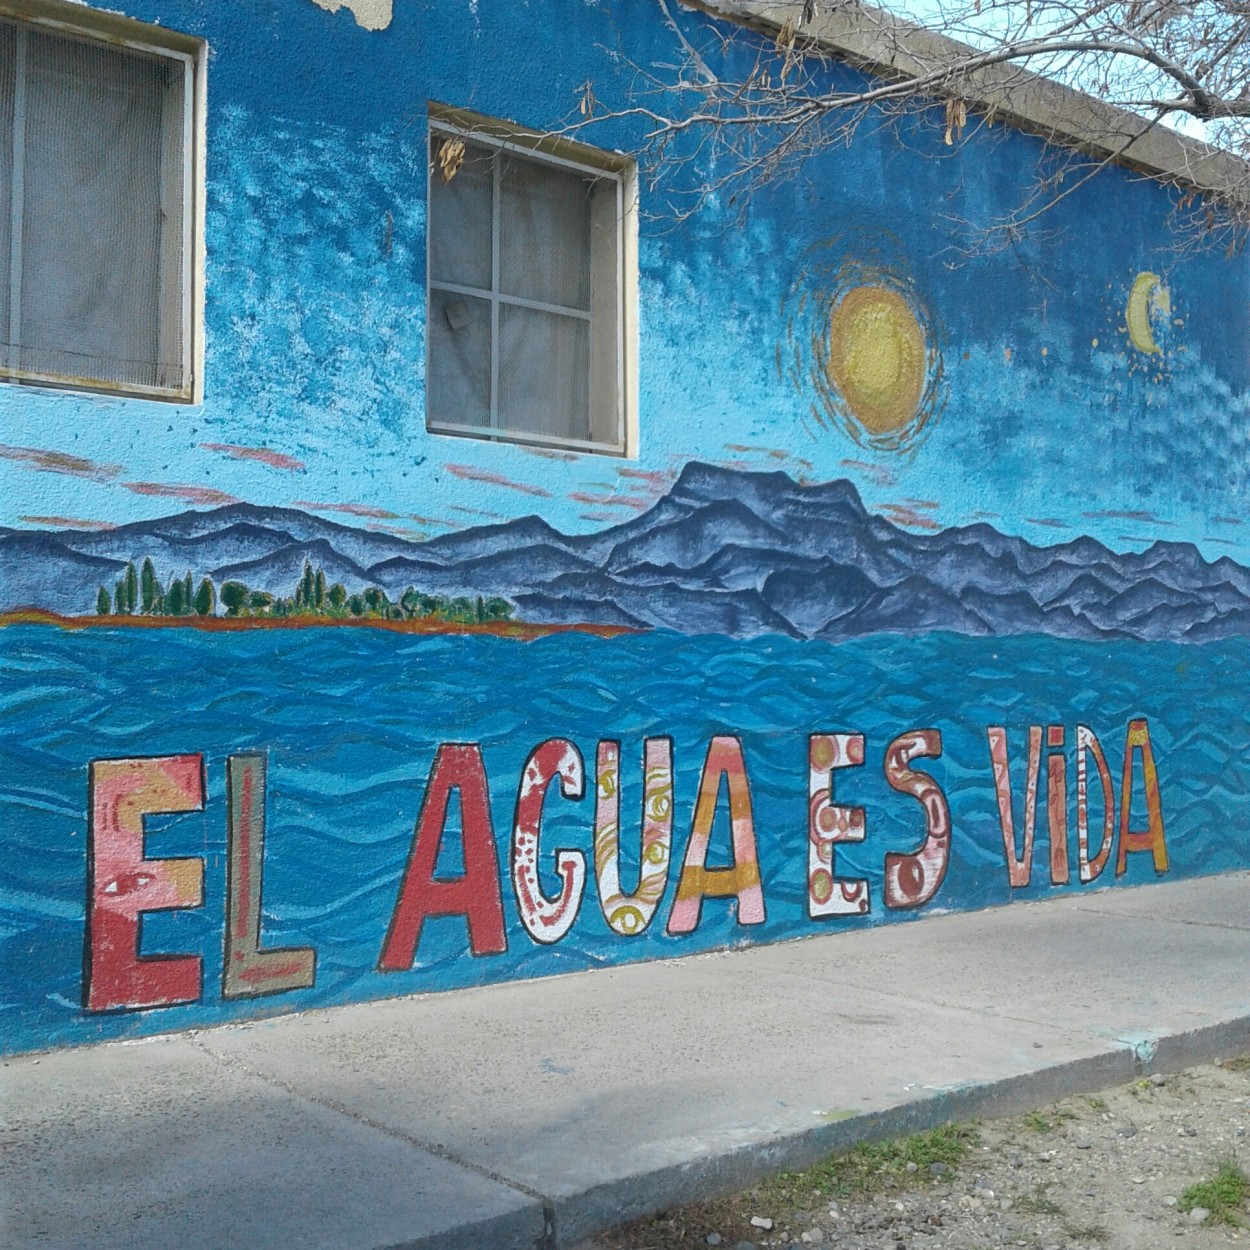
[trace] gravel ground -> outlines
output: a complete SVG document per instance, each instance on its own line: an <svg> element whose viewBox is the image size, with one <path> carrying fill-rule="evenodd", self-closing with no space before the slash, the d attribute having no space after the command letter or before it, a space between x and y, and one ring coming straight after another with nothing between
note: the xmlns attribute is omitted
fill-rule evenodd
<svg viewBox="0 0 1250 1250"><path fill-rule="evenodd" d="M875 1168L867 1186L877 1193L817 1192L807 1173L720 1200L675 1210L601 1236L581 1250L761 1250L765 1247L835 1247L841 1250L973 1250L1026 1247L1030 1250L1143 1250L1172 1246L1192 1250L1250 1243L1250 1205L1243 1202L1238 1216L1245 1228L1202 1221L1203 1211L1184 1212L1183 1194L1190 1185L1211 1179L1221 1161L1230 1161L1250 1172L1250 1061L1249 1057L1145 1079L1095 1096L1074 1096L1023 1116L977 1123L975 1140L961 1164L896 1163L890 1172Z"/></svg>

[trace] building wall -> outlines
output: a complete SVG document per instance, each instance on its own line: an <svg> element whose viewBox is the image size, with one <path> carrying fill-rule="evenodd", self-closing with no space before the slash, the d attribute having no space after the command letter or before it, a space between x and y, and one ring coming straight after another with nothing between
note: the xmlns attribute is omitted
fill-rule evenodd
<svg viewBox="0 0 1250 1250"><path fill-rule="evenodd" d="M160 628L97 619L82 629L11 615L0 633L9 701L2 751L5 1046L29 1049L921 917L938 911L1250 866L1250 645L1250 264L1182 245L1169 225L1170 193L1115 169L1074 192L1013 247L972 253L958 222L1001 216L1037 176L1038 141L999 127L951 150L929 117L822 154L744 207L719 196L687 219L672 214L674 188L715 177L698 159L640 202L638 448L624 459L427 434L424 402L427 101L462 106L545 131L566 124L589 80L604 111L629 101L635 65L672 63L672 37L657 7L543 0L519 6L374 1L129 2L127 13L209 41L204 403L173 405L8 386L0 387L0 606L86 615L129 563L293 593L304 562L335 565L350 591L382 582L385 561L408 561L386 587L506 600L520 626ZM606 149L638 150L640 125L608 118L581 137ZM920 336L915 391L890 370ZM847 377L883 386L885 418Z"/></svg>

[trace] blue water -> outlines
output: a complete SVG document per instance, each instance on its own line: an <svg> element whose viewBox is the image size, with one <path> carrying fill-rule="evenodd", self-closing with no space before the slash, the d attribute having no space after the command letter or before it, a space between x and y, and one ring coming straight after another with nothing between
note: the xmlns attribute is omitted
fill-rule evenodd
<svg viewBox="0 0 1250 1250"><path fill-rule="evenodd" d="M987 725L1007 726L1019 836L1029 724L1064 724L1069 746L1069 887L1049 885L1043 771L1033 880L1019 898L1112 884L1114 861L1094 886L1076 885L1074 726L1085 722L1099 735L1119 795L1127 722L1145 716L1158 768L1171 878L1250 866L1250 638L1207 645L1074 643L1047 638L881 637L845 644L651 634L607 639L568 633L526 643L485 636L413 636L363 629L203 633L192 630L63 630L23 625L0 633L0 794L4 850L0 863L0 1035L8 1051L210 1024L247 1015L536 975L1003 903L1010 898L986 736ZM644 935L625 939L610 932L595 901L593 880L571 933L553 948L534 944L519 923L507 874L510 827L519 773L529 751L548 736L572 738L592 772L598 738L622 740L622 882L634 880L643 736L672 736L676 778L673 873L655 922ZM206 811L148 820L147 854L204 857L205 905L143 919L142 954L199 953L204 959L204 994L197 1005L94 1016L82 1011L88 766L94 758L203 753L208 791ZM428 921L411 972L375 971L436 746L445 741L478 742L485 757L501 871L508 951L473 958L459 917ZM219 996L225 879L225 757L249 748L268 751L269 777L262 944L314 946L319 964L314 988L231 1004ZM671 939L663 934L708 739L724 732L740 736L747 762L767 911L765 925L738 926L731 901L707 900L696 932ZM869 878L873 910L867 919L810 920L806 913L807 734L817 731L863 732L868 763L835 776L836 801L867 810L867 839L838 849L838 874ZM932 727L942 731L943 756L918 762L945 790L954 824L950 868L936 899L916 913L887 912L881 895L885 853L914 850L924 833L920 805L886 786L880 763L887 743L903 730ZM580 803L549 796L543 839L547 863L555 847L590 849L594 785ZM455 873L459 863L454 806L439 871ZM1133 854L1123 884L1156 879L1149 854ZM708 865L728 862L727 821L721 812ZM1134 830L1146 827L1139 768L1131 808ZM1094 777L1091 823L1100 831L1101 793Z"/></svg>

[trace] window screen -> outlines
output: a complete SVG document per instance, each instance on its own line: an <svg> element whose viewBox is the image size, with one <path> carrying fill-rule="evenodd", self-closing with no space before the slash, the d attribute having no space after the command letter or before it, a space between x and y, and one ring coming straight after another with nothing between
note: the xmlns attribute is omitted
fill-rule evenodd
<svg viewBox="0 0 1250 1250"><path fill-rule="evenodd" d="M612 173L435 128L431 135L428 229L427 418L430 429L616 451L622 450L622 385L621 178Z"/></svg>
<svg viewBox="0 0 1250 1250"><path fill-rule="evenodd" d="M188 384L184 295L187 279L188 66L184 59L102 44L0 19L0 376L141 393L182 393Z"/></svg>

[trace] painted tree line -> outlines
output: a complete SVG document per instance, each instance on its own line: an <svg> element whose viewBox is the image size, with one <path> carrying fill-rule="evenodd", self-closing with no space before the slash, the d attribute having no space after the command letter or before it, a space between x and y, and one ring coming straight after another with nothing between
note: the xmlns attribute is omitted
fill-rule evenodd
<svg viewBox="0 0 1250 1250"><path fill-rule="evenodd" d="M375 586L350 595L342 583L327 584L324 571L305 560L303 573L291 596L278 596L231 579L217 587L211 577L204 577L196 588L190 570L183 577L174 576L166 587L161 584L150 559L144 559L140 571L131 560L111 592L102 584L97 593L96 614L102 616L129 616L210 617L218 615L219 603L224 616L238 618L318 617L397 620L426 619L458 624L506 621L512 617L513 605L500 597L451 597L424 594L409 586L396 601L391 601L384 590Z"/></svg>

